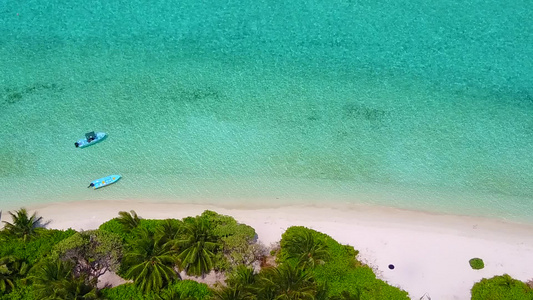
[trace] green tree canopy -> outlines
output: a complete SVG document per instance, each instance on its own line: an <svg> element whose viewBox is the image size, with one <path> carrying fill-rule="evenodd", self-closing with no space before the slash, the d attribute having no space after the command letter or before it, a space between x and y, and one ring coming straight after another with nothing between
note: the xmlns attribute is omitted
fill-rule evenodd
<svg viewBox="0 0 533 300"><path fill-rule="evenodd" d="M213 297L214 300L240 300L253 299L247 295L244 291L241 286L228 286L215 291Z"/></svg>
<svg viewBox="0 0 533 300"><path fill-rule="evenodd" d="M258 282L258 276L253 269L242 265L234 269L232 272L231 272L226 280L227 286L219 289L214 292L214 298L218 300L241 299L254 299L255 295L258 290L256 285Z"/></svg>
<svg viewBox="0 0 533 300"><path fill-rule="evenodd" d="M176 262L175 252L160 238L154 235L154 233L147 230L140 230L137 234L137 238L131 246L131 250L125 254L124 261L127 269L126 278L133 279L135 284L144 292L154 291L158 291L177 278L177 274L173 268Z"/></svg>
<svg viewBox="0 0 533 300"><path fill-rule="evenodd" d="M2 294L14 289L15 287L14 283L14 279L12 275L13 271L8 268L7 264L3 261L5 259L1 258L3 259L0 259L0 294Z"/></svg>
<svg viewBox="0 0 533 300"><path fill-rule="evenodd" d="M31 269L32 275L28 278L33 282L35 293L38 299L55 300L59 299L70 300L80 300L99 299L100 297L96 287L96 280L90 280L83 275L78 277L74 276L73 271L74 265L71 261L66 261L46 259Z"/></svg>
<svg viewBox="0 0 533 300"><path fill-rule="evenodd" d="M3 230L5 230L10 234L19 238L21 238L25 241L29 238L35 235L42 219L42 217L38 217L35 211L30 217L27 211L24 207L14 212L9 212L12 218L12 222L3 221L5 225Z"/></svg>
<svg viewBox="0 0 533 300"><path fill-rule="evenodd" d="M231 270L240 265L245 265L249 266L254 262L260 260L268 253L265 246L256 242L257 236L255 230L251 227L247 225L238 223L233 217L219 214L212 211L206 210L198 217L206 220L212 229L212 233L220 246L216 248L213 268L216 270Z"/></svg>
<svg viewBox="0 0 533 300"><path fill-rule="evenodd" d="M313 277L312 273L287 262L275 268L268 269L263 271L259 274L258 297L262 299L275 299L298 300L314 300L317 290L317 285Z"/></svg>
<svg viewBox="0 0 533 300"><path fill-rule="evenodd" d="M407 293L378 279L371 268L357 261L356 256L358 253L352 246L342 245L327 235L301 226L289 227L282 237L280 254L278 257L278 261L283 264L288 263L297 263L297 260L289 252L296 252L297 249L287 250L287 244L291 245L293 237L306 237L305 231L312 232L314 240L321 244L323 243L327 252L327 257L323 263L314 264L314 268L307 264L306 269L311 272L318 286L323 286L327 283L326 293L329 298L337 296L341 296L343 292L347 292L351 296L356 296L360 294L362 299L409 299Z"/></svg>
<svg viewBox="0 0 533 300"><path fill-rule="evenodd" d="M145 293L140 290L138 286L128 283L112 288L106 288L102 290L102 292L108 300L122 300L126 299L130 300L156 300L187 299L204 300L211 299L211 291L206 284L200 283L190 280L180 280L172 283L163 289L158 291L152 291Z"/></svg>
<svg viewBox="0 0 533 300"><path fill-rule="evenodd" d="M100 230L91 230L89 231L79 232L63 240L54 246L51 257L55 259L68 260L73 262L74 266L73 272L77 276L85 275L90 280L97 279L107 271L117 271L120 265L120 261L122 257L122 240L118 235L108 232Z"/></svg>
<svg viewBox="0 0 533 300"><path fill-rule="evenodd" d="M180 239L176 240L172 243L175 249L179 251L178 257L180 266L189 275L201 276L209 272L213 267L214 252L217 248L219 246L217 237L213 234L211 225L205 218L187 218L184 223L184 232Z"/></svg>
<svg viewBox="0 0 533 300"><path fill-rule="evenodd" d="M15 289L15 280L24 277L29 269L29 265L24 260L17 257L13 255L3 256L5 257L0 258L0 294L9 292Z"/></svg>
<svg viewBox="0 0 533 300"><path fill-rule="evenodd" d="M533 290L525 283L513 278L507 274L499 276L495 276L489 279L484 278L479 282L475 283L471 290L472 300L495 300L499 299L520 300L529 300L533 299Z"/></svg>
<svg viewBox="0 0 533 300"><path fill-rule="evenodd" d="M289 260L293 259L297 261L298 265L304 267L314 267L317 265L324 264L328 257L328 248L323 239L315 237L318 233L301 227L302 230L294 230L285 232L280 244L282 251L282 256Z"/></svg>
<svg viewBox="0 0 533 300"><path fill-rule="evenodd" d="M156 229L156 233L161 240L161 241L166 242L179 239L181 234L183 234L184 229L183 222L179 220L173 219L166 219L161 221Z"/></svg>
<svg viewBox="0 0 533 300"><path fill-rule="evenodd" d="M118 222L122 225L124 229L128 232L136 228L140 223L140 218L133 209L129 213L124 211L120 211L119 213L119 217L117 218Z"/></svg>

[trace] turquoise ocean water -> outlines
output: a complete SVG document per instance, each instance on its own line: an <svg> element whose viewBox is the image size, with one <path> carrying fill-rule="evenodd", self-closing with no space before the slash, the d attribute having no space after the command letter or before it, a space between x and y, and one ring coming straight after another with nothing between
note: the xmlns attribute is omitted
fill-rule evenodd
<svg viewBox="0 0 533 300"><path fill-rule="evenodd" d="M218 0L92 1L70 0L3 1L0 5L0 206L3 210L58 201L133 200L231 204L261 206L302 203L373 204L429 211L486 216L533 223L533 12L530 1L479 0L469 1L374 1L338 0L326 1ZM74 148L74 142L90 130L108 132L108 140L84 149ZM85 188L91 180L112 174L124 176L118 183L97 191Z"/></svg>

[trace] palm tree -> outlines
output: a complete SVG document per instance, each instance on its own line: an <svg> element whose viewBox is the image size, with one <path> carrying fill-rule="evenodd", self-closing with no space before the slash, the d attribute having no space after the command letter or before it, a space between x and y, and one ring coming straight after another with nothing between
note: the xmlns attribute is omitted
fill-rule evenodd
<svg viewBox="0 0 533 300"><path fill-rule="evenodd" d="M260 273L260 278L258 292L258 298L263 299L305 300L313 300L317 291L317 286L310 272L296 266L289 264L283 264L276 268L268 269Z"/></svg>
<svg viewBox="0 0 533 300"><path fill-rule="evenodd" d="M226 279L227 286L221 290L215 291L214 298L218 300L226 300L253 299L256 292L255 286L253 286L256 282L257 275L254 274L254 270L243 265L241 265L232 272L227 280Z"/></svg>
<svg viewBox="0 0 533 300"><path fill-rule="evenodd" d="M243 300L250 299L243 291L239 286L227 286L220 290L214 291L213 299L216 300Z"/></svg>
<svg viewBox="0 0 533 300"><path fill-rule="evenodd" d="M181 221L173 219L167 219L162 222L162 223L156 230L157 235L164 241L167 242L173 240L178 239L180 234L183 232L183 224Z"/></svg>
<svg viewBox="0 0 533 300"><path fill-rule="evenodd" d="M184 224L184 234L180 239L170 242L174 248L180 251L178 257L180 265L186 272L189 275L202 276L210 271L213 267L213 257L215 256L214 252L219 245L217 237L213 235L211 227L209 225L208 221L203 218L194 218Z"/></svg>
<svg viewBox="0 0 533 300"><path fill-rule="evenodd" d="M360 300L362 294L360 289L357 289L355 293L353 294L352 294L347 291L343 291L340 296L334 296L330 298L333 300Z"/></svg>
<svg viewBox="0 0 533 300"><path fill-rule="evenodd" d="M99 299L95 285L96 281L90 282L84 276L76 277L73 275L72 270L74 266L72 262L57 260L55 261L47 260L36 266L32 269L33 274L29 279L33 282L36 295L39 299L63 299L68 300L95 299Z"/></svg>
<svg viewBox="0 0 533 300"><path fill-rule="evenodd" d="M14 289L15 287L12 276L12 271L8 268L6 264L1 264L0 262L0 295Z"/></svg>
<svg viewBox="0 0 533 300"><path fill-rule="evenodd" d="M134 244L132 244L132 250L126 254L124 258L127 268L126 277L133 279L135 284L142 290L146 292L154 290L158 291L177 278L177 274L173 268L176 261L175 252L166 244L160 238L156 238L153 233L145 230L139 232Z"/></svg>
<svg viewBox="0 0 533 300"><path fill-rule="evenodd" d="M329 297L328 294L329 290L329 286L326 281L326 283L321 284L317 284L317 288L316 293L314 297L314 300L332 300L336 298Z"/></svg>
<svg viewBox="0 0 533 300"><path fill-rule="evenodd" d="M64 285L63 289L61 293L62 295L62 299L69 300L92 300L101 299L101 296L98 290L92 285L88 284L85 276L81 276L79 277L75 277L68 280Z"/></svg>
<svg viewBox="0 0 533 300"><path fill-rule="evenodd" d="M0 292L4 293L14 289L15 288L14 281L16 278L20 278L25 275L28 270L28 266L25 261L14 256L11 255L0 258Z"/></svg>
<svg viewBox="0 0 533 300"><path fill-rule="evenodd" d="M2 221L5 223L4 230L7 230L9 233L26 241L27 238L32 236L36 233L36 229L40 224L42 217L37 217L36 212L33 213L31 217L28 216L28 212L24 207L19 210L15 211L15 213L9 212L12 217L13 222L11 223L6 221Z"/></svg>
<svg viewBox="0 0 533 300"><path fill-rule="evenodd" d="M300 266L304 268L309 267L313 267L319 264L323 264L328 257L328 249L326 244L322 240L316 239L313 231L307 229L303 231L297 231L297 234L285 240L282 246L286 251L288 259L295 258Z"/></svg>
<svg viewBox="0 0 533 300"><path fill-rule="evenodd" d="M180 291L173 289L169 289L162 293L163 294L158 295L158 299L163 300L194 300L197 298L190 296L186 296L186 292Z"/></svg>
<svg viewBox="0 0 533 300"><path fill-rule="evenodd" d="M120 211L117 220L125 229L126 231L130 231L137 227L140 223L140 219L134 210L131 210L130 213L124 211Z"/></svg>
<svg viewBox="0 0 533 300"><path fill-rule="evenodd" d="M226 282L229 286L238 286L236 285L247 286L252 285L256 282L256 278L257 276L252 268L242 265L240 265L232 272Z"/></svg>
<svg viewBox="0 0 533 300"><path fill-rule="evenodd" d="M33 281L35 291L37 296L41 298L49 297L51 299L60 298L62 294L62 285L67 283L69 278L71 277L71 272L73 264L69 262L63 262L59 260L55 261L46 260L33 268L31 272L33 273L29 278L29 280Z"/></svg>

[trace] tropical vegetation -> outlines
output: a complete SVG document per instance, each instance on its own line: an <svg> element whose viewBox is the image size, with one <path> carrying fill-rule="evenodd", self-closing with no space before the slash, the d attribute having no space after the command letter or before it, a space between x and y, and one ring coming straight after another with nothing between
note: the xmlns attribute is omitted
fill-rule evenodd
<svg viewBox="0 0 533 300"><path fill-rule="evenodd" d="M475 283L471 290L472 300L493 300L502 299L525 300L529 300L533 299L533 289L524 282L514 279L507 274L499 276L495 276L489 279L483 279L479 282Z"/></svg>
<svg viewBox="0 0 533 300"><path fill-rule="evenodd" d="M174 269L177 259L175 253L167 243L161 237L156 235L155 233L143 228L137 232L137 237L129 246L129 250L124 257L124 263L127 270L124 278L133 280L135 284L144 292L154 291L158 292L164 287L178 278L176 271Z"/></svg>
<svg viewBox="0 0 533 300"><path fill-rule="evenodd" d="M208 210L196 217L160 220L143 219L133 211L119 213L118 217L108 221L95 230L84 231L47 229L43 227L42 218L34 212L31 216L25 208L10 214L13 220L7 223L0 232L0 300L15 299L137 299L160 300L183 299L258 299L316 300L325 299L409 299L407 293L378 279L371 268L355 259L358 253L353 247L340 244L327 235L304 227L295 226L286 230L278 246L271 250L259 243L254 229L231 218ZM472 299L531 299L531 289L525 284L506 275L480 281L472 289ZM127 282L112 288L98 283L106 272L115 272ZM225 281L209 286L201 281L212 274L221 274Z"/></svg>
<svg viewBox="0 0 533 300"><path fill-rule="evenodd" d="M469 263L472 269L479 270L484 268L484 263L482 259L480 258L473 258L469 260Z"/></svg>
<svg viewBox="0 0 533 300"><path fill-rule="evenodd" d="M41 221L42 221L42 217L37 217L36 213L34 213L30 216L25 208L22 208L14 212L9 212L13 220L12 222L3 221L6 232L15 237L21 238L24 240L30 238L36 234Z"/></svg>

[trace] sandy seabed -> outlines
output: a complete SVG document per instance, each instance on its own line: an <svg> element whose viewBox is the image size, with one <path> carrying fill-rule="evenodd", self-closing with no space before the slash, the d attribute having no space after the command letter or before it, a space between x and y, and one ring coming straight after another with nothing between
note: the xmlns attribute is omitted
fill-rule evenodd
<svg viewBox="0 0 533 300"><path fill-rule="evenodd" d="M95 229L104 222L118 216L118 212L135 210L140 217L147 219L181 218L198 215L207 210L234 217L239 222L252 226L257 232L259 241L268 246L279 241L283 232L290 226L304 226L329 235L341 243L350 245L359 251L358 259L374 268L378 277L393 285L406 290L412 299L419 299L425 295L435 299L470 299L470 290L474 283L482 279L507 273L514 278L524 281L533 279L533 225L508 223L496 220L471 217L434 214L383 207L357 206L336 207L306 206L284 206L276 208L260 208L256 209L195 204L182 204L123 201L87 201L85 202L55 203L29 208L30 212L36 210L45 220L49 220L48 228L86 230ZM481 270L470 269L469 260L475 257L483 258L486 267ZM5 212L1 219L9 221ZM395 268L389 269L389 264L393 264Z"/></svg>

